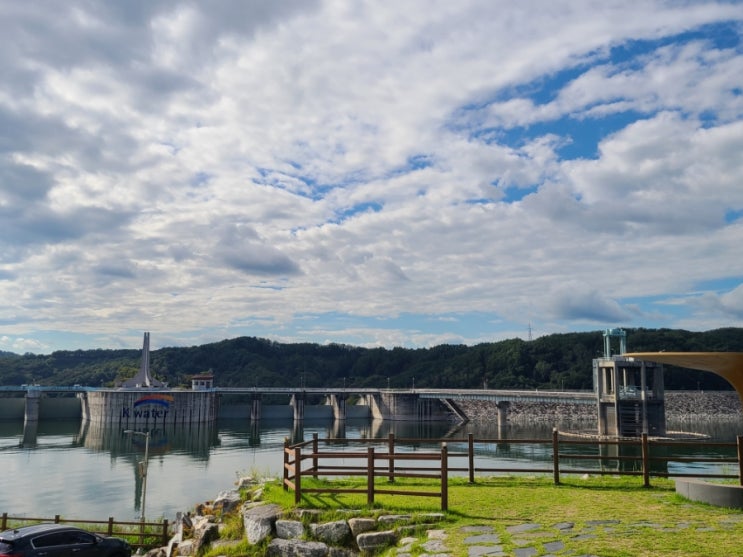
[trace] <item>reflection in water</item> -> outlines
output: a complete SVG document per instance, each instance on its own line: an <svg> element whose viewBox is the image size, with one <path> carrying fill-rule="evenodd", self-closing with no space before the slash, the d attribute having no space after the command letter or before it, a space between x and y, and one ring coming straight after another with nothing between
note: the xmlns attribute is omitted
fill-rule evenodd
<svg viewBox="0 0 743 557"><path fill-rule="evenodd" d="M173 518L176 512L190 510L197 503L213 499L221 491L232 488L239 475L278 476L282 471L284 439L294 442L311 439L314 433L321 438L386 439L392 432L397 439L416 439L414 445L400 446L399 451L409 451L419 447L429 450L435 444L425 439L449 438L449 453L465 453L467 434L489 441L476 446L476 466L484 468L550 468L552 455L551 444L504 442L513 439L551 439L553 425L543 424L525 426L469 423L464 425L441 422L405 422L350 420L343 422L328 420L307 420L303 423L284 420L251 423L246 420L221 421L215 424L190 424L150 430L147 518ZM103 427L75 420L42 421L24 429L23 421L0 421L0 459L5 477L13 479L0 490L0 511L15 515L52 517L56 514L82 519L114 516L119 520L138 519L141 497L141 483L136 464L144 458L144 440L142 436L126 436L120 428ZM617 458L603 465L613 469L631 469L636 465L625 459L640 448L629 447L600 449L598 444L563 447L566 455L605 454ZM740 422L694 424L694 429L717 440L732 441L743 429ZM561 464L566 468L599 470L599 460L567 459ZM678 471L682 467L707 473L710 465L670 462L668 472ZM725 454L726 449L702 447L679 455ZM453 466L466 467L466 459L455 457ZM693 429L674 425L674 429Z"/></svg>
<svg viewBox="0 0 743 557"><path fill-rule="evenodd" d="M155 428L136 430L149 433L149 454L153 456L175 452L186 455L195 460L209 460L211 449L219 445L219 439L217 427L212 421L203 423L171 424L162 425ZM103 425L98 423L82 422L78 437L85 448L96 451L109 451L114 456L131 453L133 449L140 452L144 451L145 440L142 435L126 435L123 428L119 426Z"/></svg>

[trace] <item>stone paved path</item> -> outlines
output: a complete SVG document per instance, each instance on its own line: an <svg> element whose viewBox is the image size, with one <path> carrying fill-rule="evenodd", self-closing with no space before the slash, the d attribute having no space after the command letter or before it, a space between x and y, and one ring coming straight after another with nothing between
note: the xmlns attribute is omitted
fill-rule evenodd
<svg viewBox="0 0 743 557"><path fill-rule="evenodd" d="M606 532L618 527L625 529L638 529L653 528L665 531L682 531L690 527L690 523L680 522L674 526L656 524L646 521L623 524L618 520L607 519L590 521L580 528L569 522L546 525L531 523L523 523L507 527L504 534L498 534L493 526L487 525L466 526L461 528L460 533L464 534L464 548L453 549L448 541L447 530L428 530L426 540L410 537L401 539L395 554L398 557L411 557L417 553L419 557L450 557L462 555L469 557L532 557L538 555L545 557L601 557L593 554L578 554L566 547L566 542L571 539L584 540L593 538L598 528ZM717 526L723 528L736 526L743 521L743 517L732 515L730 523ZM504 542L516 548L511 551L504 551Z"/></svg>

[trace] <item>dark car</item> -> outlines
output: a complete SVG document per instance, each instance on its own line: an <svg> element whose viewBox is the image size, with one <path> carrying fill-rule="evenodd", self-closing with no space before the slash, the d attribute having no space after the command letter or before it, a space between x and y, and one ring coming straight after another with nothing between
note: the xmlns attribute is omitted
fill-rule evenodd
<svg viewBox="0 0 743 557"><path fill-rule="evenodd" d="M132 552L129 544L124 540L113 537L104 537L78 528L55 524L39 524L21 527L0 533L0 557L130 557Z"/></svg>

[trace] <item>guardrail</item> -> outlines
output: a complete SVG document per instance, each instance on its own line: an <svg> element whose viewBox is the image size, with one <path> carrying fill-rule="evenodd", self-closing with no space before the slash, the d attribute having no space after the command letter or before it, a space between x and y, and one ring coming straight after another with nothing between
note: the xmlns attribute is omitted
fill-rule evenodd
<svg viewBox="0 0 743 557"><path fill-rule="evenodd" d="M645 433L638 439L614 439L562 437L555 428L551 439L498 439L476 438L471 434L464 438L426 439L397 438L391 433L387 439L361 439L331 438L319 439L316 433L311 440L291 445L285 440L284 448L283 488L295 490L295 503L300 503L303 493L367 493L368 504L373 503L375 494L396 494L440 497L442 510L448 510L448 476L452 473L466 473L469 482L474 483L476 475L488 473L534 473L551 474L555 484L560 484L561 474L599 474L641 476L645 487L649 487L651 477L682 477L736 479L743 486L743 436L738 436L736 442L705 442L685 440L651 439ZM475 457L477 445L536 444L551 448L551 467L477 466ZM418 492L382 489L373 482L376 477L386 477L391 484L397 477L432 478L441 480L441 490L437 492ZM301 478L309 476L316 478L320 476L366 476L367 482L366 489L305 488ZM656 469L658 463L713 463L733 466L736 473L670 472ZM661 448L666 448L666 453L689 447L735 452L735 456L682 456L675 454L659 454ZM341 450L334 451L320 450L321 445L370 445L386 443L387 452L378 452L372 445L364 452ZM399 452L399 446L425 445L440 444L441 452ZM599 461L599 469L570 467L564 464L571 461ZM569 451L570 447L596 446L596 454L580 454ZM434 465L426 467L397 466L400 461L427 461ZM456 452L448 450L450 445L465 444L467 451ZM467 466L450 465L456 459L467 459ZM338 463L348 459L361 461L359 465L347 465ZM623 446L633 448L636 454L621 454ZM616 447L615 454L601 454L610 447ZM607 468L606 463L617 463L617 468ZM386 462L386 466L377 466L377 461ZM312 463L309 467L303 468L305 462ZM630 469L620 469L619 463Z"/></svg>
<svg viewBox="0 0 743 557"><path fill-rule="evenodd" d="M62 519L60 515L56 515L52 518L22 517L9 516L5 511L0 517L0 531L4 531L12 527L28 524L33 524L42 522L49 523L79 525L96 534L129 538L138 538L137 542L129 543L136 548L145 548L155 546L167 546L170 538L170 524L166 518L163 522L117 521L111 516L105 521L74 519ZM121 526L134 526L139 527L139 531L116 529ZM104 529L94 527L105 524ZM87 527L92 524L94 528Z"/></svg>

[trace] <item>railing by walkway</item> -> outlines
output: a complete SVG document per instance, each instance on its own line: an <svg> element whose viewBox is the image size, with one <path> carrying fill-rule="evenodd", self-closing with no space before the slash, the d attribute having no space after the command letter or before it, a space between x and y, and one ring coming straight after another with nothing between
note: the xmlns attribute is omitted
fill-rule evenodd
<svg viewBox="0 0 743 557"><path fill-rule="evenodd" d="M9 516L7 512L3 512L0 516L0 532L11 528L29 524L44 523L69 524L81 527L91 532L106 536L114 536L126 538L136 538L138 541L129 544L136 548L146 548L154 546L167 546L170 536L170 525L167 519L161 522L117 521L111 516L105 521L74 519L62 519L60 515L56 515L52 518L24 517ZM138 528L123 529L120 528L129 526Z"/></svg>
<svg viewBox="0 0 743 557"><path fill-rule="evenodd" d="M397 438L391 433L387 439L345 439L331 438L319 439L316 433L311 440L292 445L286 440L284 450L283 485L285 490L294 489L296 503L300 503L303 493L367 493L367 502L372 505L375 494L397 494L440 497L442 511L448 507L448 475L453 474L466 474L470 482L475 482L476 475L499 473L538 473L552 475L555 484L559 484L562 474L597 474L641 476L645 487L649 487L651 477L685 477L727 479L736 479L743 486L743 436L738 436L736 442L702 442L698 440L681 440L651 439L644 433L641 438L616 440L592 438L561 437L558 430L554 430L551 439L498 439L476 438L471 434L464 438L428 439ZM551 453L551 466L518 467L506 466L476 466L476 447L494 445L528 444L546 446L547 454ZM441 479L440 492L420 492L382 489L373 482L376 477L386 477L391 484L397 477ZM309 476L316 478L320 476L366 476L367 483L366 489L320 488L304 488L301 479ZM670 463L709 463L732 467L730 473L688 472L669 472L666 466ZM673 453L691 448L708 452L710 448L736 454L734 456L681 456ZM386 452L379 452L371 445L363 452L344 450L320 450L320 443L326 446L343 446L386 444ZM409 452L409 446L440 444L440 452ZM598 461L599 468L569 467L569 461ZM594 454L575 453L569 450L592 445L596 449ZM401 462L429 462L428 467L400 466ZM462 452L449 451L450 445L465 445L467 450ZM466 459L467 466L454 466L450 464L456 459ZM343 465L347 459L360 461L358 465ZM626 447L637 454L621 454ZM377 465L378 460L384 462L386 466ZM310 462L310 467L304 467L305 462ZM612 450L617 454L605 454Z"/></svg>

